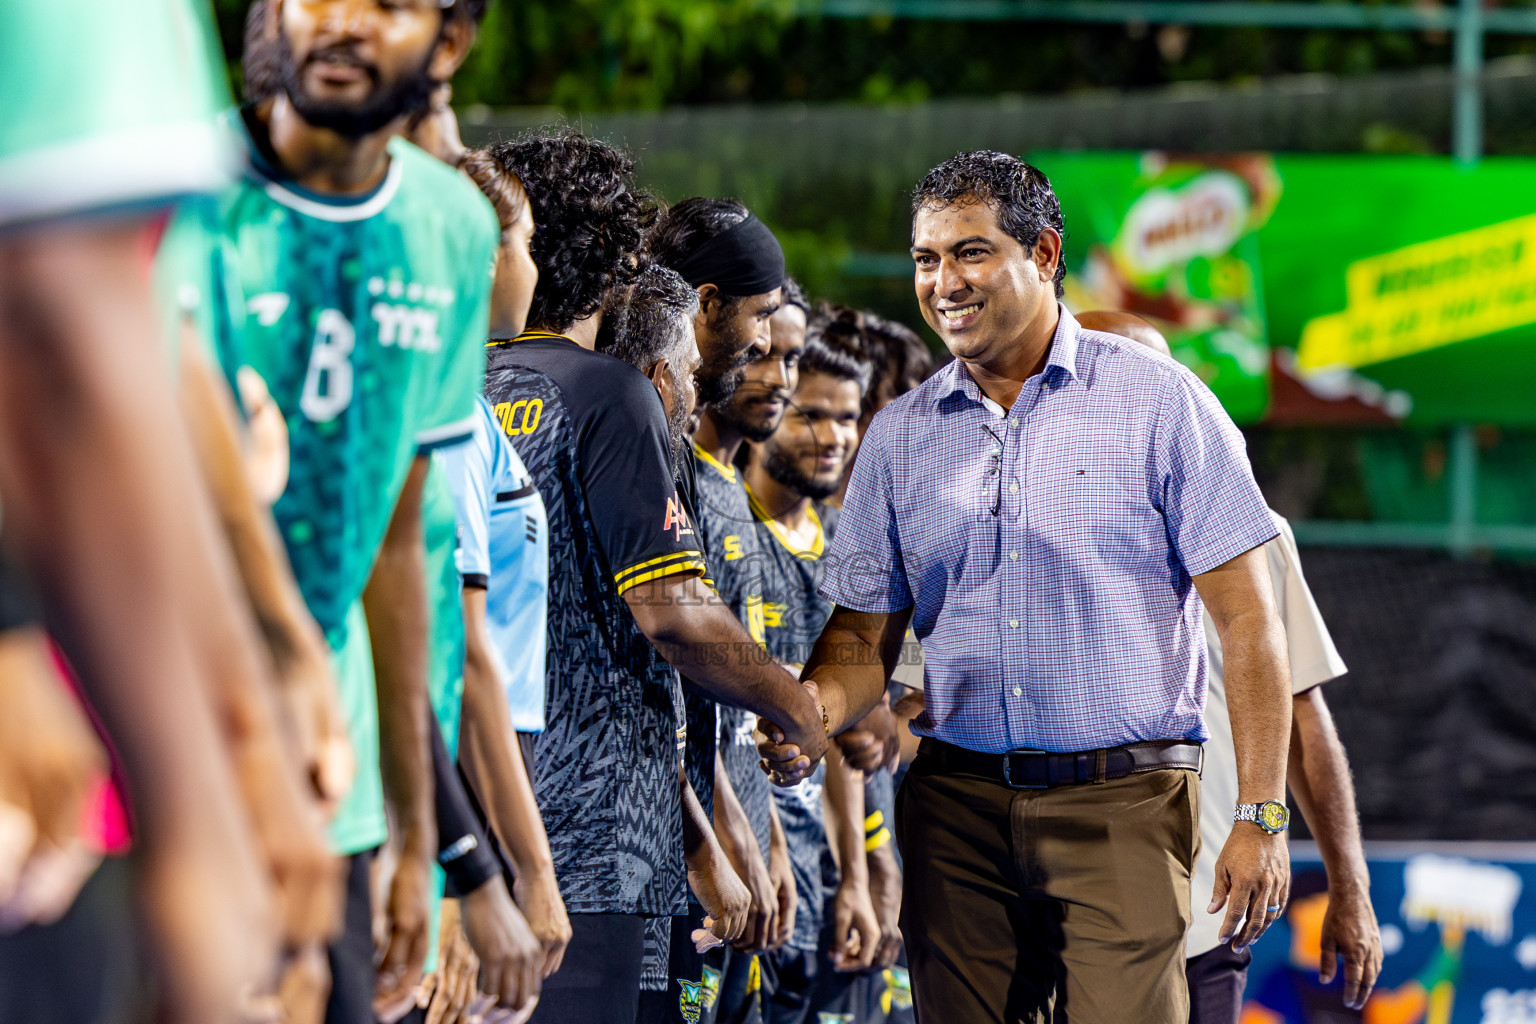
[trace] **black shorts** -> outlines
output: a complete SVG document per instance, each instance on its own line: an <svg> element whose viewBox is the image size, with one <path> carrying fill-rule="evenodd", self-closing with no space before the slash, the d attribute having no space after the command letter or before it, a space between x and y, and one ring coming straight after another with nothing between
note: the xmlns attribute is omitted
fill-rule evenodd
<svg viewBox="0 0 1536 1024"><path fill-rule="evenodd" d="M348 857L343 930L327 950L332 981L324 1024L374 1024L373 1003L375 988L374 946L372 933L371 866L377 851L369 850Z"/></svg>
<svg viewBox="0 0 1536 1024"><path fill-rule="evenodd" d="M530 1024L633 1024L636 1020L646 918L638 915L572 913L570 917L573 934L560 970L544 982L541 998Z"/></svg>
<svg viewBox="0 0 1536 1024"><path fill-rule="evenodd" d="M1186 974L1190 996L1190 1024L1237 1024L1241 1016L1248 969L1252 956L1248 949L1235 954L1229 944L1222 944L1202 954L1186 960Z"/></svg>

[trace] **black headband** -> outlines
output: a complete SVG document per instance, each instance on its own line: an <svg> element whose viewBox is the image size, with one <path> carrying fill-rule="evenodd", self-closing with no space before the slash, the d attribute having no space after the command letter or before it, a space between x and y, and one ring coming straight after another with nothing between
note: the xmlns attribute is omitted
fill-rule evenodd
<svg viewBox="0 0 1536 1024"><path fill-rule="evenodd" d="M785 277L785 262L782 249L772 231L750 213L746 219L706 241L672 268L695 289L707 283L715 285L722 295L736 297L760 295L781 287Z"/></svg>

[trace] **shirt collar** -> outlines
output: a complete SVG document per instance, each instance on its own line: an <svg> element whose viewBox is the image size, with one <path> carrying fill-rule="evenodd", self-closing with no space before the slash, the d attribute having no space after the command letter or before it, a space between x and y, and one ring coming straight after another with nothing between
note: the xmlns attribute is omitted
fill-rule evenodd
<svg viewBox="0 0 1536 1024"><path fill-rule="evenodd" d="M1064 373L1074 378L1078 378L1077 361L1078 344L1082 328L1066 307L1058 302L1058 323L1051 345L1044 374L1047 379L1058 373ZM956 359L943 371L949 374L948 385L941 390L940 399L959 393L980 405L983 396L978 384L960 360Z"/></svg>

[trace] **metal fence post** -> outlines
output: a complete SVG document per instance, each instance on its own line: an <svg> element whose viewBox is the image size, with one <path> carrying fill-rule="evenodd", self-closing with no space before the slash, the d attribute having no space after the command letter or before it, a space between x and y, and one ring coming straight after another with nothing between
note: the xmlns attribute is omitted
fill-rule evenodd
<svg viewBox="0 0 1536 1024"><path fill-rule="evenodd" d="M1474 549L1476 525L1476 502L1478 450L1474 427L1462 423L1454 428L1449 457L1450 515L1449 548L1456 557L1465 558L1471 555Z"/></svg>
<svg viewBox="0 0 1536 1024"><path fill-rule="evenodd" d="M1476 164L1483 151L1482 97L1482 78L1485 30L1481 0L1459 0L1456 25L1454 54L1455 84L1453 135L1453 150L1456 160L1463 165Z"/></svg>

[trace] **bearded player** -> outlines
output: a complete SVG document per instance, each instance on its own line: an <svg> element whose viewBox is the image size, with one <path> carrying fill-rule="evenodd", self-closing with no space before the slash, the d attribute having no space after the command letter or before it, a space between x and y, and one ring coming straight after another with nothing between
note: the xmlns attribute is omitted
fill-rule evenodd
<svg viewBox="0 0 1536 1024"><path fill-rule="evenodd" d="M394 1002L417 985L427 946L428 866L436 848L428 738L426 590L420 505L429 448L467 436L472 421L498 224L488 204L466 180L395 135L468 53L484 4L335 0L270 4L279 94L241 114L251 163L243 181L207 212L226 289L240 300L214 333L227 370L247 364L263 377L288 426L293 452L289 484L273 511L303 596L341 663L342 698L359 774L331 829L333 849L351 857L345 935L331 948L331 1021L371 1021L373 1001ZM400 839L401 858L386 896L387 947L375 977L368 878L370 856L387 837L386 799ZM372 650L355 651L366 617Z"/></svg>

